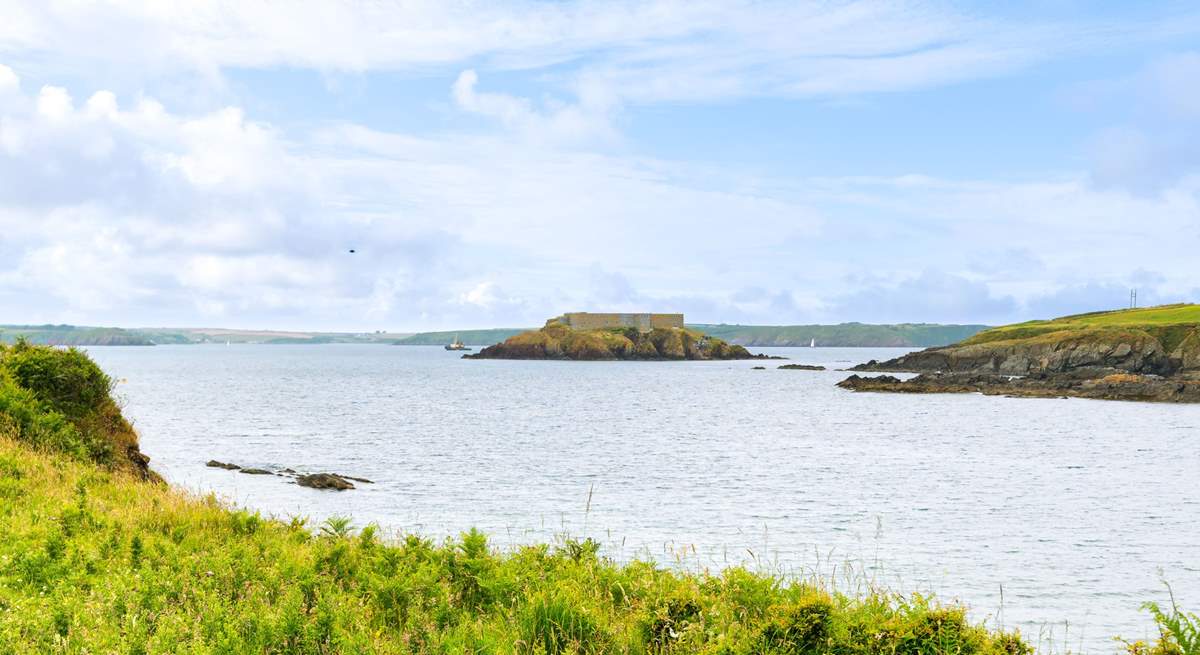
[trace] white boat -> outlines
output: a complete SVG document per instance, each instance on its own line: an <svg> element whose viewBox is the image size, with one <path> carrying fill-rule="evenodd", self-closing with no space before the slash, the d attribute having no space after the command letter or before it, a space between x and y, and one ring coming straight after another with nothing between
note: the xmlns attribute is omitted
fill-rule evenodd
<svg viewBox="0 0 1200 655"><path fill-rule="evenodd" d="M814 338L810 341L810 346L808 347L815 347L815 338Z"/></svg>
<svg viewBox="0 0 1200 655"><path fill-rule="evenodd" d="M445 350L452 351L468 351L472 349L468 347L460 341L458 335L456 335L452 343L448 344L444 346Z"/></svg>

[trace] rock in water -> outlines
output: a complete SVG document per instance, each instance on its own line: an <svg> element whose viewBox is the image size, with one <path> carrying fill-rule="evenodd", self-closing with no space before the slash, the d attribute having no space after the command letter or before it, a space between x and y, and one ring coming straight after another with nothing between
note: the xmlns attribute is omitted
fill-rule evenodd
<svg viewBox="0 0 1200 655"><path fill-rule="evenodd" d="M802 364L787 364L777 367L781 370L799 370L822 371L826 370L825 366Z"/></svg>
<svg viewBox="0 0 1200 655"><path fill-rule="evenodd" d="M215 460L209 460L206 464L207 467L218 468L229 470L238 470L242 468L235 464L222 462Z"/></svg>
<svg viewBox="0 0 1200 655"><path fill-rule="evenodd" d="M275 475L270 471L265 469L257 468L243 468L239 470L240 473L252 475Z"/></svg>
<svg viewBox="0 0 1200 655"><path fill-rule="evenodd" d="M347 490L356 488L353 484L339 475L326 473L318 473L299 476L296 480L298 485L317 489Z"/></svg>

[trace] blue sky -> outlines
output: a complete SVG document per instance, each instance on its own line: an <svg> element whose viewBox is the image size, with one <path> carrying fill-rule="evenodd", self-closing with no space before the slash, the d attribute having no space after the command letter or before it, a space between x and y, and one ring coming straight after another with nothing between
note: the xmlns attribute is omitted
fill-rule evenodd
<svg viewBox="0 0 1200 655"><path fill-rule="evenodd" d="M564 310L681 310L694 322L1002 322L1121 306L1134 285L1145 303L1198 300L1196 254L1200 249L1200 11L1193 3L666 2L366 3L44 3L8 1L0 25L0 321L396 331L537 323Z"/></svg>

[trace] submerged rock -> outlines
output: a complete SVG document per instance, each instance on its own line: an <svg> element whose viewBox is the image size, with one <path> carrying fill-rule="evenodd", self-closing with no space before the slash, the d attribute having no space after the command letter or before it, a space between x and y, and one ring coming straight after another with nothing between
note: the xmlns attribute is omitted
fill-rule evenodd
<svg viewBox="0 0 1200 655"><path fill-rule="evenodd" d="M787 364L778 367L779 370L798 370L821 371L827 370L824 366L803 364Z"/></svg>
<svg viewBox="0 0 1200 655"><path fill-rule="evenodd" d="M751 370L766 370L766 367L762 366L755 366L751 368L753 369Z"/></svg>
<svg viewBox="0 0 1200 655"><path fill-rule="evenodd" d="M345 490L354 489L355 487L350 481L336 474L324 473L315 473L317 474L302 475L296 478L296 483L301 486L317 489Z"/></svg>
<svg viewBox="0 0 1200 655"><path fill-rule="evenodd" d="M260 468L242 468L237 471L244 474L253 475L275 475L272 471Z"/></svg>
<svg viewBox="0 0 1200 655"><path fill-rule="evenodd" d="M217 460L209 460L206 464L207 467L218 468L229 470L239 470L242 468L236 464L221 462Z"/></svg>

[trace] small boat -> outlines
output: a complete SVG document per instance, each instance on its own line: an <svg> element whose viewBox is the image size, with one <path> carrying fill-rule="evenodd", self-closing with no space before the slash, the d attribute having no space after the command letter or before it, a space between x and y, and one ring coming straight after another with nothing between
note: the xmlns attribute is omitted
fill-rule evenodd
<svg viewBox="0 0 1200 655"><path fill-rule="evenodd" d="M448 351L470 351L471 349L463 344L456 335L452 343L445 345L444 349Z"/></svg>
<svg viewBox="0 0 1200 655"><path fill-rule="evenodd" d="M810 341L810 346L808 347L815 347L815 338L814 338Z"/></svg>

